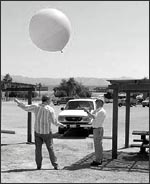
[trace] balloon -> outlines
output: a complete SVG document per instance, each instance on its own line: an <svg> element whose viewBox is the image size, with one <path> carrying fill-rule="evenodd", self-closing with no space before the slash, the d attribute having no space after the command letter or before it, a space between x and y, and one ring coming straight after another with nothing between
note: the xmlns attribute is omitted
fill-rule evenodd
<svg viewBox="0 0 150 184"><path fill-rule="evenodd" d="M29 26L29 31L30 37L34 44L39 48L46 51L50 51L54 52L57 51L61 51L62 53L62 49L65 47L69 40L70 36L71 29L71 25L69 20L66 16L65 14L64 14L60 11L56 9L55 9L45 8L47 9L43 9L38 12L31 18Z"/></svg>

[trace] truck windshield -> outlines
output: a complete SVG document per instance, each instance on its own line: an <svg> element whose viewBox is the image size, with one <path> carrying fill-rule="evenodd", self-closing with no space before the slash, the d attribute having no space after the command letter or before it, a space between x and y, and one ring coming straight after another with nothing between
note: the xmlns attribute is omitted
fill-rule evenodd
<svg viewBox="0 0 150 184"><path fill-rule="evenodd" d="M84 107L85 108L90 109L88 110L93 110L94 108L93 102L91 101L69 101L66 105L65 109L70 110L79 110Z"/></svg>

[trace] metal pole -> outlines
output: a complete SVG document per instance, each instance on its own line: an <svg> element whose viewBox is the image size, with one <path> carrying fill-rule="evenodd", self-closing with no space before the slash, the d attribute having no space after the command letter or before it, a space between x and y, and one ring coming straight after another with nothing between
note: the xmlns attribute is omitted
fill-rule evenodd
<svg viewBox="0 0 150 184"><path fill-rule="evenodd" d="M129 146L129 134L130 120L130 91L127 91L126 95L127 93L126 104L126 112L125 127L125 148L128 148Z"/></svg>
<svg viewBox="0 0 150 184"><path fill-rule="evenodd" d="M32 141L32 116L31 112L28 112L28 116L27 129L27 143L31 143ZM28 104L32 104L32 91L28 91Z"/></svg>
<svg viewBox="0 0 150 184"><path fill-rule="evenodd" d="M118 88L116 88L115 90L114 88L113 99L113 120L112 135L112 159L116 159L117 157L117 143L118 127Z"/></svg>

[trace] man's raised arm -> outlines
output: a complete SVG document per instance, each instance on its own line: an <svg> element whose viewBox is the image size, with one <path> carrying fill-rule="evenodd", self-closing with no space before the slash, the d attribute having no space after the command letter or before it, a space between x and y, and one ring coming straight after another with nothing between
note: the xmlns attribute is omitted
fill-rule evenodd
<svg viewBox="0 0 150 184"><path fill-rule="evenodd" d="M30 112L34 112L36 108L36 105L26 105L18 100L16 97L14 100L18 105L19 107L26 111Z"/></svg>

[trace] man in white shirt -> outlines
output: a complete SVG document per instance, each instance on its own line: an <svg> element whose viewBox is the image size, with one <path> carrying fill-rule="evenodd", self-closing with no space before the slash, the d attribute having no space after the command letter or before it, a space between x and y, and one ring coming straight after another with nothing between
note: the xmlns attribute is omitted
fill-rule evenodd
<svg viewBox="0 0 150 184"><path fill-rule="evenodd" d="M57 171L58 167L57 159L54 153L53 146L53 139L52 134L51 123L52 123L57 126L64 126L62 127L66 126L58 122L57 121L56 116L54 110L50 105L50 97L45 95L43 95L42 98L42 103L40 104L36 104L26 105L17 99L13 100L18 104L18 106L24 110L29 112L33 112L35 115L35 122L34 126L35 138L35 159L37 166L37 170L41 169L42 163L42 144L45 142L47 149L49 153L50 160L52 164Z"/></svg>
<svg viewBox="0 0 150 184"><path fill-rule="evenodd" d="M87 109L83 109L88 113L89 116L93 118L92 122L93 130L94 141L95 153L96 160L91 163L91 166L98 166L102 164L103 154L103 148L102 144L104 131L104 121L106 117L106 112L104 108L103 107L104 103L103 99L97 99L96 102L96 106L97 106L95 111L92 113L90 113Z"/></svg>

